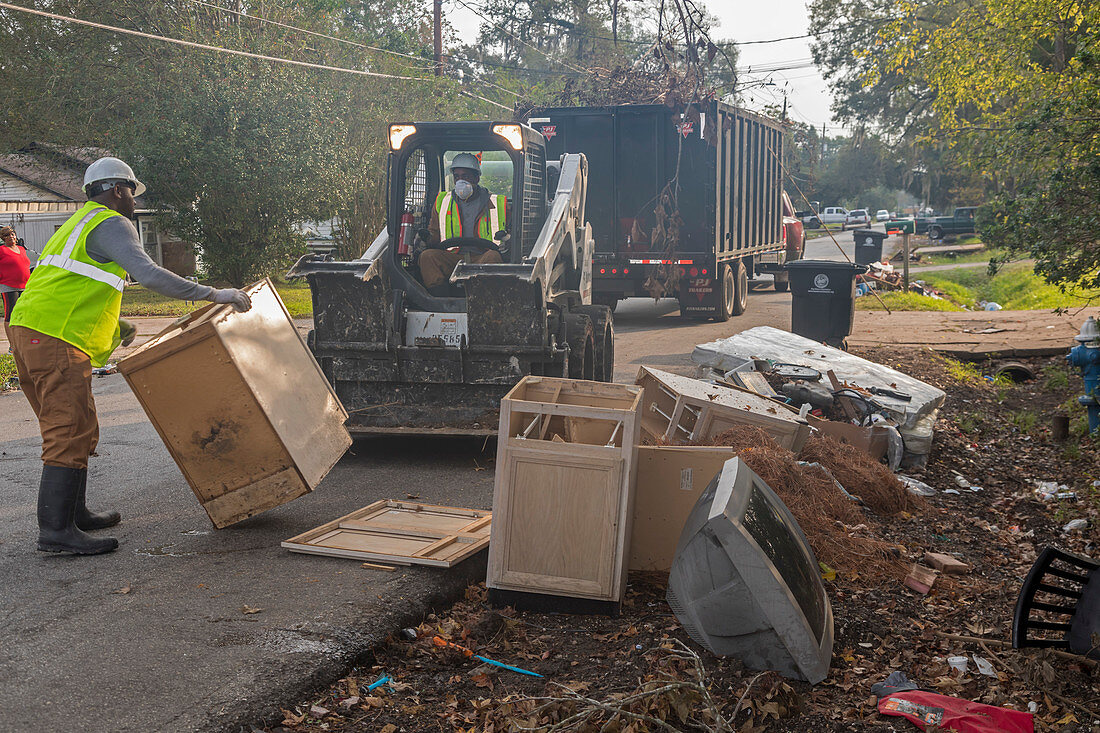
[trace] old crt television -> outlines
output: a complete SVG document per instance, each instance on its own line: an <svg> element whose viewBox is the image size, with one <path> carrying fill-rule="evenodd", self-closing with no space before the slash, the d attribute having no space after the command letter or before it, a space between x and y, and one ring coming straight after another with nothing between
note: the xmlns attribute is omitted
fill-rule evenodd
<svg viewBox="0 0 1100 733"><path fill-rule="evenodd" d="M734 656L751 669L774 670L786 676L816 683L828 676L833 644L833 621L831 608L820 574L819 565L802 530L781 500L739 457L728 460L697 501L683 528L671 568L666 600L691 638L714 654Z"/></svg>

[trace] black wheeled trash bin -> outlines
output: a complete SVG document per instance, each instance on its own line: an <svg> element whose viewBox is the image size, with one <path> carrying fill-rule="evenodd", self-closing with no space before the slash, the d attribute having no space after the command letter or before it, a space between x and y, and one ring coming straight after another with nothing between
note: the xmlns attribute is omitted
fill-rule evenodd
<svg viewBox="0 0 1100 733"><path fill-rule="evenodd" d="M855 248L855 263L860 264L868 264L882 260L883 244L888 235L884 232L880 232L869 229L858 229L853 232Z"/></svg>
<svg viewBox="0 0 1100 733"><path fill-rule="evenodd" d="M792 295L792 333L822 342L835 347L844 348L846 337L851 334L854 316L855 282L857 275L867 272L867 265L823 260L799 260L787 263L784 267L790 274L790 288Z"/></svg>

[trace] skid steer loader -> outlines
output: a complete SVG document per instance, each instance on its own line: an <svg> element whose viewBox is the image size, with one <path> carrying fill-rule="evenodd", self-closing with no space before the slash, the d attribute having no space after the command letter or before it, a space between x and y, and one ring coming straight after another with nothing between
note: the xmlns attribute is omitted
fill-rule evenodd
<svg viewBox="0 0 1100 733"><path fill-rule="evenodd" d="M313 298L314 328L306 340L350 415L347 426L353 434L390 433L495 434L500 399L523 375L542 375L610 381L614 365L614 335L610 308L591 304L593 233L585 218L587 159L581 154L563 154L559 160L546 162L546 138L529 126L514 123L469 121L395 124L389 127L387 225L359 259L344 263L316 255L303 256L287 275L307 278ZM459 153L473 153L481 158L483 188L508 197L507 229L496 243L464 237L443 240L438 247L499 248L502 263L459 262L445 287L425 288L418 271L415 250L409 247L412 232L427 229L439 193L451 189L448 164Z"/></svg>

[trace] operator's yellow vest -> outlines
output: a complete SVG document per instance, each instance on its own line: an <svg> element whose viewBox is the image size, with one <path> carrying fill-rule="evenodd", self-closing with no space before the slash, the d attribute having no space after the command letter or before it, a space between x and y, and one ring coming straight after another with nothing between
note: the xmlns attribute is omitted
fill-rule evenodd
<svg viewBox="0 0 1100 733"><path fill-rule="evenodd" d="M88 202L66 221L47 243L12 313L11 326L22 326L62 340L88 354L94 367L103 366L120 342L119 319L126 274L125 270L114 262L100 263L92 259L86 251L87 238L97 225L110 218L123 215L94 202Z"/></svg>
<svg viewBox="0 0 1100 733"><path fill-rule="evenodd" d="M441 192L437 195L436 206L439 216L442 239L450 239L455 237L474 236L491 241L496 233L506 229L506 209L507 197L502 195L490 195L491 205L478 218L476 235L462 233L461 215L459 210L457 197L453 196L452 192Z"/></svg>

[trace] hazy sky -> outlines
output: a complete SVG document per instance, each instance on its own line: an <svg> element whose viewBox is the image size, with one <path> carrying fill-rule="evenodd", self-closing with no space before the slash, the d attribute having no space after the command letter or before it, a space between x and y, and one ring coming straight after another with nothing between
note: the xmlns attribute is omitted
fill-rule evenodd
<svg viewBox="0 0 1100 733"><path fill-rule="evenodd" d="M840 128L833 125L827 88L816 67L811 64L810 38L766 44L741 46L739 65L743 81L772 81L775 85L754 89L745 94L744 106L754 110L770 103L782 103L784 89L788 96L788 112L793 119L812 124L820 130L822 123L829 123L829 133L839 132ZM713 36L717 39L740 41L769 39L806 34L809 23L805 0L770 0L766 2L746 2L742 0L704 0L708 10L719 18L720 24ZM475 14L453 0L444 0L444 14L461 35L476 36L480 20ZM783 71L756 71L753 67L774 68L781 65L802 67ZM465 0L471 6L478 7L478 0Z"/></svg>

